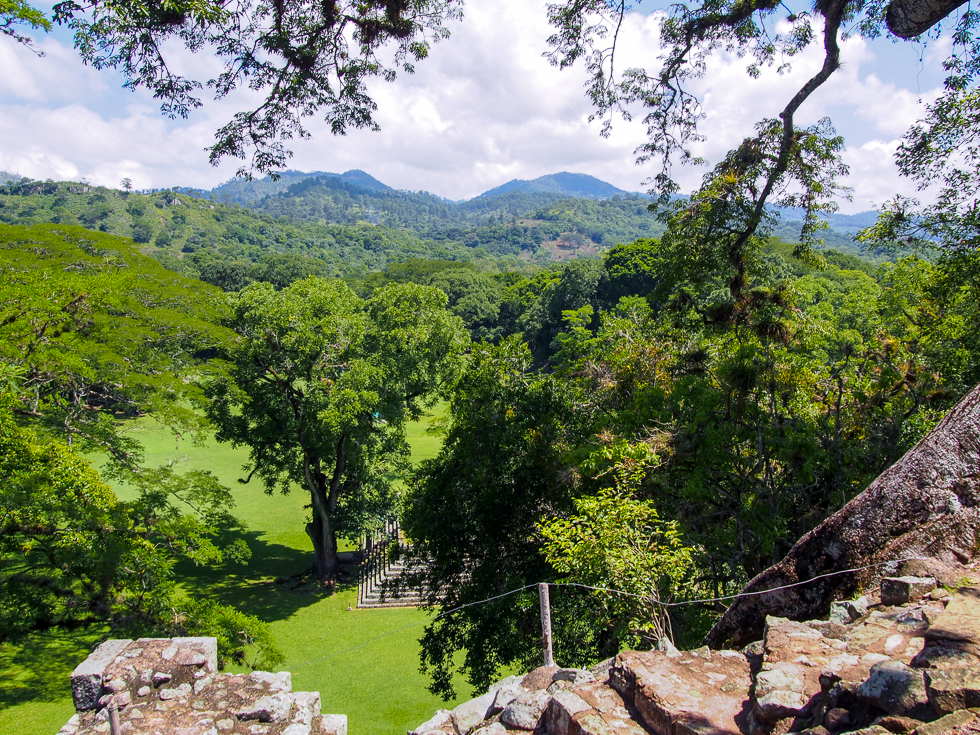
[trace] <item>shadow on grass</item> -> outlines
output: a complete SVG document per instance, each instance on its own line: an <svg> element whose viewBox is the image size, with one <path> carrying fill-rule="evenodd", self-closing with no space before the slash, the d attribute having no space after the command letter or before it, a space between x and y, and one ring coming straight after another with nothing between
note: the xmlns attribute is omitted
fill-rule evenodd
<svg viewBox="0 0 980 735"><path fill-rule="evenodd" d="M0 669L3 673L3 684L0 688L0 709L37 701L55 701L70 697L70 673L108 633L107 626L93 625L83 630L69 631L51 631L35 634L19 642L0 644Z"/></svg>
<svg viewBox="0 0 980 735"><path fill-rule="evenodd" d="M276 577L286 577L304 571L312 561L312 552L264 541L260 532L248 532L244 535L253 555L247 564L227 563L219 567L201 567L187 561L180 562L175 569L175 576L189 594L231 605L266 622L272 622L289 618L298 611L334 594L357 587L356 567L346 566L347 575L339 579L331 591L310 581L292 590L295 579L282 584L275 583Z"/></svg>

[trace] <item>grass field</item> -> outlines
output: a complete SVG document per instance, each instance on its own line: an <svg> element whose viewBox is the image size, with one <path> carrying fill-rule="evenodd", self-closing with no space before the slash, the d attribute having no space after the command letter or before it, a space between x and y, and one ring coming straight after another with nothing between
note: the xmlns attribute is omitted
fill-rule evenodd
<svg viewBox="0 0 980 735"><path fill-rule="evenodd" d="M257 483L244 486L236 482L247 452L211 442L201 448L179 441L146 419L130 427L145 445L149 465L175 460L188 469L208 469L235 491L237 516L248 526L248 541L253 554L250 564L216 571L182 566L179 574L189 594L210 596L222 602L231 603L269 623L286 658L283 668L292 672L294 690L320 691L325 712L348 714L350 735L401 734L423 721L446 703L426 691L427 678L418 672L418 640L428 616L414 609L347 610L355 605L356 588L341 586L333 596L289 590L273 583L274 577L300 570L307 562L312 546L303 530L305 494L298 490L286 496L267 497ZM70 671L106 633L102 630L36 635L21 645L0 645L0 734L53 735L73 712L68 685ZM442 412L440 408L410 430L414 461L436 455L441 439L425 432L429 420ZM471 691L462 681L456 689L467 696Z"/></svg>

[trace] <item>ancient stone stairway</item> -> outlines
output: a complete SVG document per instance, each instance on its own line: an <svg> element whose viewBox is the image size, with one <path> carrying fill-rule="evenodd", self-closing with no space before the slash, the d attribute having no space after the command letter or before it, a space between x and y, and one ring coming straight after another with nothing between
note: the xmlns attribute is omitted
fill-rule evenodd
<svg viewBox="0 0 980 735"><path fill-rule="evenodd" d="M405 583L406 576L421 569L425 563L410 556L410 546L402 536L397 519L390 519L379 529L364 536L362 540L361 561L358 571L358 596L357 607L361 609L417 606L423 602L419 590L408 587Z"/></svg>

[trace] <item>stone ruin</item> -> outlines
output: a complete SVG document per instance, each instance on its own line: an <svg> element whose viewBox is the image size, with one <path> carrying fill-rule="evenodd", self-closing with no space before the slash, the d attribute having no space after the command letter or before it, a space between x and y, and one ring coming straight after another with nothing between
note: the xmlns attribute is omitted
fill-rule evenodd
<svg viewBox="0 0 980 735"><path fill-rule="evenodd" d="M345 715L322 714L319 692L292 692L290 672L235 674L217 672L217 639L208 637L171 638L111 639L104 642L72 672L71 686L76 712L58 735L90 735L116 732L121 735L347 735L347 719Z"/></svg>
<svg viewBox="0 0 980 735"><path fill-rule="evenodd" d="M541 667L524 676L506 678L481 697L440 712L408 735L785 735L790 732L811 735L977 735L980 731L980 571L974 566L930 565L907 562L901 577L886 578L879 587L858 598L835 604L826 619L801 622L769 616L761 639L739 650L626 651L590 670Z"/></svg>
<svg viewBox="0 0 980 735"><path fill-rule="evenodd" d="M975 735L980 734L980 566L976 560L980 543L980 385L957 404L934 430L848 504L798 541L783 560L752 580L708 634L708 645L693 651L626 651L591 670L543 668L499 682L486 695L437 714L408 735L772 735Z"/></svg>

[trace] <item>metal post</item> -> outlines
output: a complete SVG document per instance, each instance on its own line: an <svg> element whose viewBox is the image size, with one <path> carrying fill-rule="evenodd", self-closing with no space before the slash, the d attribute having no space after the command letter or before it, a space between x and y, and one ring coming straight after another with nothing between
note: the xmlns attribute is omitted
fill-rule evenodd
<svg viewBox="0 0 980 735"><path fill-rule="evenodd" d="M110 731L110 735L120 735L120 723L117 704L113 695L108 704L108 716Z"/></svg>
<svg viewBox="0 0 980 735"><path fill-rule="evenodd" d="M553 655L550 602L549 593L549 585L546 583L539 583L540 614L541 618L543 659L545 666L555 666Z"/></svg>

